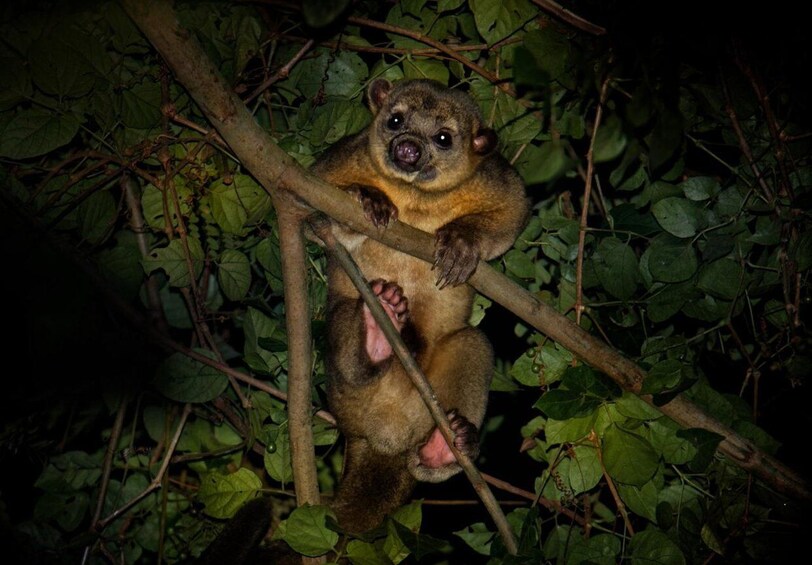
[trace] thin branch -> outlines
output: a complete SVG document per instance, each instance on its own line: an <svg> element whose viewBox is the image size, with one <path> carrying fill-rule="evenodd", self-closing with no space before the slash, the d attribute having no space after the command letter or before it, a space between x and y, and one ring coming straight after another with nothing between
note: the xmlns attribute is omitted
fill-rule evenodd
<svg viewBox="0 0 812 565"><path fill-rule="evenodd" d="M191 404L187 403L184 407L174 435L162 462L160 469L147 488L139 494L133 497L122 506L103 519L96 523L96 530L101 531L127 511L157 489L161 487L162 479L167 470L191 409Z"/></svg>
<svg viewBox="0 0 812 565"><path fill-rule="evenodd" d="M772 136L775 156L778 165L781 178L781 193L794 200L794 192L787 168L786 157L789 150L782 137L782 132L778 125L778 121L773 111L767 91L761 79L747 62L738 54L733 58L736 64L749 81L758 101L764 112L765 120Z"/></svg>
<svg viewBox="0 0 812 565"><path fill-rule="evenodd" d="M314 45L315 41L310 38L305 44L290 60L273 75L264 80L245 100L245 103L248 104L273 84L288 77L292 68Z"/></svg>
<svg viewBox="0 0 812 565"><path fill-rule="evenodd" d="M533 0L531 1L542 9L572 26L582 31L598 36L606 35L606 29L601 26L594 24L565 8L552 0Z"/></svg>
<svg viewBox="0 0 812 565"><path fill-rule="evenodd" d="M503 480L482 472L481 474L484 480L491 485L499 489L522 497L540 504L549 510L563 514L580 525L585 525L584 518L571 510L561 505L559 501L547 499L541 496L517 487Z"/></svg>
<svg viewBox="0 0 812 565"><path fill-rule="evenodd" d="M747 161L755 178L762 190L763 196L766 202L772 203L774 196L772 191L765 179L757 164L751 148L744 134L732 101L729 90L722 71L719 74L723 93L725 100L725 110L729 118L741 150Z"/></svg>
<svg viewBox="0 0 812 565"><path fill-rule="evenodd" d="M608 94L608 87L612 76L608 74L604 80L601 88L599 101L596 111L594 123L587 156L587 168L585 174L585 185L580 218L578 248L576 267L576 296L574 306L577 326L579 324L584 307L583 302L583 266L585 247L585 241L594 172L594 148L599 127L601 123L604 105Z"/></svg>
<svg viewBox="0 0 812 565"><path fill-rule="evenodd" d="M122 430L127 409L128 401L127 396L122 396L111 431L106 450L102 470L102 475L99 481L99 493L97 498L97 502L91 524L91 529L95 528L95 526L100 519L106 497L111 472Z"/></svg>
<svg viewBox="0 0 812 565"><path fill-rule="evenodd" d="M420 395L451 450L492 518L510 554L515 555L519 549L506 518L493 494L470 458L456 448L454 440L455 434L452 430L444 409L440 405L427 379L377 298L372 291L360 270L344 246L333 237L329 220L324 216L319 215L308 222L317 236L324 242L325 246L337 260L356 288L400 361L402 366Z"/></svg>

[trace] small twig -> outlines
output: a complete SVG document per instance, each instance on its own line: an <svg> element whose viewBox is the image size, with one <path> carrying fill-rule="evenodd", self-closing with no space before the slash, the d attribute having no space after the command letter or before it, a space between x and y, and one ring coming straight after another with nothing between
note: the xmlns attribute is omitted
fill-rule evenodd
<svg viewBox="0 0 812 565"><path fill-rule="evenodd" d="M719 75L723 93L725 100L725 110L729 118L741 150L745 157L757 182L761 188L765 201L769 203L773 202L774 196L772 191L765 179L757 164L751 148L741 127L737 114L733 105L729 90L722 71L720 68Z"/></svg>
<svg viewBox="0 0 812 565"><path fill-rule="evenodd" d="M312 38L305 43L305 44L290 60L273 75L264 80L245 100L245 103L248 104L273 84L288 77L291 70L313 46L315 42Z"/></svg>
<svg viewBox="0 0 812 565"><path fill-rule="evenodd" d="M782 193L786 194L790 199L794 199L794 193L787 168L785 158L789 150L786 146L769 98L767 91L761 79L747 62L741 56L735 55L734 61L741 71L748 79L759 103L763 109L767 125L773 139L775 157L780 172Z"/></svg>
<svg viewBox="0 0 812 565"><path fill-rule="evenodd" d="M598 36L606 35L606 29L598 25L592 23L558 4L552 0L532 0L534 4L556 17L576 28L582 31Z"/></svg>
<svg viewBox="0 0 812 565"><path fill-rule="evenodd" d="M184 407L174 435L165 455L161 466L157 474L148 487L143 491L131 499L104 519L96 522L96 531L102 532L108 525L161 486L163 477L167 470L189 414L191 410L191 404L187 403Z"/></svg>
<svg viewBox="0 0 812 565"><path fill-rule="evenodd" d="M587 155L587 168L585 174L585 185L580 218L578 248L576 267L576 297L574 305L576 320L576 324L580 325L581 316L584 308L583 301L583 266L588 216L594 170L594 147L599 127L602 119L603 109L608 93L608 88L612 74L608 74L604 80L601 89L600 96Z"/></svg>
<svg viewBox="0 0 812 565"><path fill-rule="evenodd" d="M313 230L333 255L356 287L369 310L391 345L400 362L428 409L451 450L479 496L494 522L510 554L515 555L519 549L505 516L487 484L468 456L455 448L454 435L444 409L440 406L436 396L421 369L405 344L400 334L384 311L378 299L372 291L360 270L344 246L333 237L328 217L321 215L314 215L309 223Z"/></svg>
<svg viewBox="0 0 812 565"><path fill-rule="evenodd" d="M106 450L102 470L102 474L99 481L99 493L97 499L96 506L91 523L90 531L94 531L100 519L107 493L112 468L122 430L128 402L126 397L122 396L116 415ZM92 545L87 545L83 553L82 564L86 563L90 555Z"/></svg>
<svg viewBox="0 0 812 565"><path fill-rule="evenodd" d="M550 510L563 514L580 525L585 525L584 518L569 509L561 505L559 501L547 499L541 496L517 487L501 479L497 478L485 473L481 473L483 479L488 483L497 488L535 502Z"/></svg>

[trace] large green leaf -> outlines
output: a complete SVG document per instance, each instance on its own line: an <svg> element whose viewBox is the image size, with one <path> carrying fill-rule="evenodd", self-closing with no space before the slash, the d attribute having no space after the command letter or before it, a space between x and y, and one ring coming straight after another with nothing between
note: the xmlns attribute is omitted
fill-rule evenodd
<svg viewBox="0 0 812 565"><path fill-rule="evenodd" d="M690 241L680 240L666 235L654 238L645 254L647 267L652 277L656 280L668 283L676 283L688 280L697 270L698 262L695 250Z"/></svg>
<svg viewBox="0 0 812 565"><path fill-rule="evenodd" d="M648 441L637 435L613 425L608 428L603 437L603 461L607 471L612 478L619 482L637 486L641 486L651 479L659 466L659 457Z"/></svg>
<svg viewBox="0 0 812 565"><path fill-rule="evenodd" d="M237 250L232 249L226 250L222 253L218 262L218 278L224 293L229 300L238 301L244 298L250 286L251 280L251 272L249 260L245 254Z"/></svg>
<svg viewBox="0 0 812 565"><path fill-rule="evenodd" d="M727 300L734 300L746 283L746 279L744 271L741 264L737 261L729 259L720 259L702 267L697 284L700 289L716 297Z"/></svg>
<svg viewBox="0 0 812 565"><path fill-rule="evenodd" d="M669 197L661 200L654 204L651 211L664 230L673 235L680 238L686 238L694 236L702 224L702 218L699 211L693 203L686 199L674 197Z"/></svg>
<svg viewBox="0 0 812 565"><path fill-rule="evenodd" d="M601 241L595 254L592 258L595 271L603 287L612 295L622 300L628 300L634 296L640 278L637 258L630 246L614 237L608 237Z"/></svg>
<svg viewBox="0 0 812 565"><path fill-rule="evenodd" d="M228 184L222 180L218 180L212 183L209 192L212 214L218 225L227 233L239 235L245 235L250 226L265 217L271 208L270 196L249 175L236 174Z"/></svg>
<svg viewBox="0 0 812 565"><path fill-rule="evenodd" d="M209 473L202 477L200 487L198 491L198 499L204 506L203 511L210 516L222 519L231 518L244 503L260 494L263 485L258 476L247 468L241 468L228 476L217 473Z"/></svg>
<svg viewBox="0 0 812 565"><path fill-rule="evenodd" d="M156 249L151 252L149 256L143 259L142 263L146 272L150 273L158 269L164 270L169 278L170 285L177 287L182 287L190 285L193 277L197 279L202 271L203 266L204 254L202 247L198 239L193 237L187 237L186 242L188 243L189 261L187 261L186 247L181 239L172 240L166 247ZM190 273L190 262L192 271Z"/></svg>
<svg viewBox="0 0 812 565"><path fill-rule="evenodd" d="M632 565L685 565L686 560L680 548L664 533L655 529L648 529L638 533L632 538L630 546L632 557L631 561Z"/></svg>
<svg viewBox="0 0 812 565"><path fill-rule="evenodd" d="M535 15L536 10L528 0L503 0L499 3L488 0L469 0L469 5L474 16L479 33L487 42L492 44L516 32Z"/></svg>
<svg viewBox="0 0 812 565"><path fill-rule="evenodd" d="M333 512L325 506L318 506L304 505L295 509L285 522L283 538L296 552L313 557L322 555L333 549L338 541L339 537L337 533L327 527L327 519L328 515L335 519Z"/></svg>
<svg viewBox="0 0 812 565"><path fill-rule="evenodd" d="M72 113L62 113L38 107L34 107L17 112L6 121L0 116L0 156L12 159L25 159L46 154L70 142L80 129L80 120Z"/></svg>

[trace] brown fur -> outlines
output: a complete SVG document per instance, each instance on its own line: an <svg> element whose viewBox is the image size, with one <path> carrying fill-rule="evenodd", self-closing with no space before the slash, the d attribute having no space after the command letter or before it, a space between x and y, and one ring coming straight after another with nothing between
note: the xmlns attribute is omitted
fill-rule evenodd
<svg viewBox="0 0 812 565"><path fill-rule="evenodd" d="M476 430L483 420L493 365L491 346L482 333L468 324L474 292L465 282L480 259L489 260L507 251L524 225L529 207L519 175L494 149L495 135L483 125L478 109L467 95L424 80L391 83L381 79L372 82L368 92L374 119L367 129L334 145L312 169L319 177L356 195L375 225L385 225L394 218L436 235L436 267L339 226L335 233L348 248L368 280L380 279L397 283L408 300L408 313L401 331L445 410L454 410L459 430ZM379 525L385 515L407 501L416 480L440 482L461 470L456 462L434 469L421 464L419 450L435 428L429 413L396 357L373 364L365 347L364 307L355 286L332 259L328 267L328 337L329 405L347 442L344 474L334 505L341 527L357 533ZM476 434L459 432L456 445L476 457Z"/></svg>

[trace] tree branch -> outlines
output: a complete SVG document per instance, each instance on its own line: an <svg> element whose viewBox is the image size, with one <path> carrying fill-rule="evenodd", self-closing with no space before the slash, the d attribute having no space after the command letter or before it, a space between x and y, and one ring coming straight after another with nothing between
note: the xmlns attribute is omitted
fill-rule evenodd
<svg viewBox="0 0 812 565"><path fill-rule="evenodd" d="M396 221L381 233L365 219L359 206L349 195L305 171L288 155L276 146L236 96L229 91L227 84L189 31L181 27L171 7L162 0L122 0L126 10L171 67L178 81L185 86L207 117L259 183L270 192L281 189L290 190L312 207L326 213L346 226L398 250L428 261L432 260L433 236ZM576 325L520 286L482 262L469 282L474 288L500 304L595 368L605 373L625 389L639 394L645 372L632 361ZM784 493L807 500L812 500L812 491L801 477L683 397L678 397L658 409L683 426L703 428L724 436L718 449L738 465ZM641 396L646 401L653 405L651 396Z"/></svg>
<svg viewBox="0 0 812 565"><path fill-rule="evenodd" d="M288 193L274 193L273 203L277 211L280 234L280 249L283 277L286 325L288 338L288 410L291 456L297 505L301 506L305 504L315 505L320 503L312 430L311 386L312 354L310 323L311 317L308 303L307 260L302 222L304 215ZM309 561L314 563L325 562L323 558Z"/></svg>

